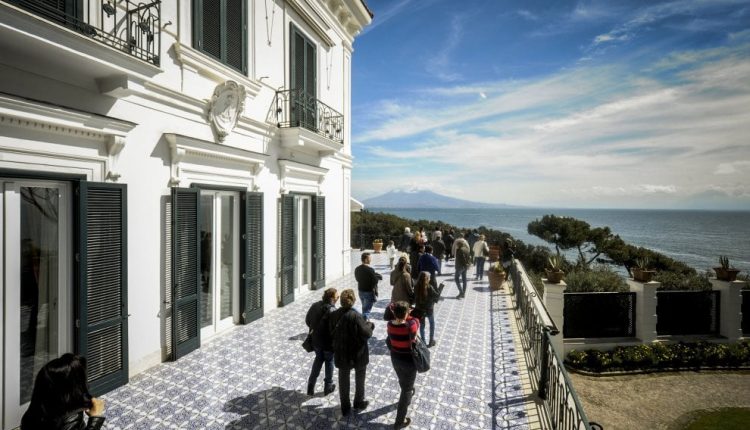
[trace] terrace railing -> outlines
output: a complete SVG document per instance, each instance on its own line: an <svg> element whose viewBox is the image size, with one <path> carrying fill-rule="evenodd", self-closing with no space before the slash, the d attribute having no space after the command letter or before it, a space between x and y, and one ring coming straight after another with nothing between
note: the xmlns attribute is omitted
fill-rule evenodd
<svg viewBox="0 0 750 430"><path fill-rule="evenodd" d="M559 351L555 350L550 337L558 335L559 331L553 323L520 261L514 260L510 270L516 309L520 313L521 321L520 333L531 360L529 367L531 378L543 403L553 429L572 430L602 429L600 425L589 422L565 368Z"/></svg>
<svg viewBox="0 0 750 430"><path fill-rule="evenodd" d="M750 290L742 290L742 304L741 308L742 316L742 329L743 335L747 336L750 335Z"/></svg>
<svg viewBox="0 0 750 430"><path fill-rule="evenodd" d="M657 291L657 319L656 330L658 335L718 335L720 326L720 291Z"/></svg>
<svg viewBox="0 0 750 430"><path fill-rule="evenodd" d="M636 329L636 292L591 292L589 293L564 293L564 316L563 333L565 338L596 338L619 337L635 337Z"/></svg>
<svg viewBox="0 0 750 430"><path fill-rule="evenodd" d="M135 2L127 0L80 0L76 1L56 0L0 0L20 7L55 24L68 28L94 40L152 64L159 66L161 43L160 33L161 17L160 0L145 2Z"/></svg>
<svg viewBox="0 0 750 430"><path fill-rule="evenodd" d="M335 142L343 144L344 138L344 116L326 104L300 89L276 91L276 112L277 126L281 128L300 127L310 130Z"/></svg>

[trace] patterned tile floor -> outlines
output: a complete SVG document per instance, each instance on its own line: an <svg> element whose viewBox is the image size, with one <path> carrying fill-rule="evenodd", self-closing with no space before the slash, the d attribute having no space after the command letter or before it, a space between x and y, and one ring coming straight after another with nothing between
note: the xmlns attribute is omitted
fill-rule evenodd
<svg viewBox="0 0 750 430"><path fill-rule="evenodd" d="M366 396L370 403L368 409L343 417L339 409L338 392L322 396L322 373L314 397L305 395L306 383L313 357L300 347L306 332L304 316L311 303L320 299L319 291L308 294L285 307L268 312L265 317L246 326L236 326L224 334L210 340L199 349L177 361L160 364L132 378L129 384L106 395L108 429L392 429L399 390L385 344L385 323L381 319L392 288L387 283L389 269L384 254L374 254L373 267L385 276L380 285L381 294L371 316L377 327L370 343L370 363L367 369ZM506 292L489 292L488 282L470 282L465 300L455 300L457 290L452 280L453 263L444 263L445 275L438 279L446 284L442 300L435 306L437 347L432 348L432 370L417 377L416 394L408 412L414 429L527 429L537 427L533 408L528 405L528 384L524 383L522 348L517 336L510 298ZM357 287L352 274L330 285L340 289ZM353 262L359 263L359 252L354 252Z"/></svg>

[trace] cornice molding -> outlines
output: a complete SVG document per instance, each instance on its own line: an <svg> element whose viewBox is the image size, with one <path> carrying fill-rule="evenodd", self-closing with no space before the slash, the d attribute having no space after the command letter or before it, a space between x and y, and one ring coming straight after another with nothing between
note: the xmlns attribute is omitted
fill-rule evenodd
<svg viewBox="0 0 750 430"><path fill-rule="evenodd" d="M180 64L189 66L197 71L201 74L210 78L218 83L222 83L226 81L235 81L244 86L248 96L255 98L260 91L262 86L259 82L251 79L239 72L206 55L201 52L179 42L175 42L172 46L176 55L176 59Z"/></svg>
<svg viewBox="0 0 750 430"><path fill-rule="evenodd" d="M240 166L250 172L251 176L256 176L266 163L269 157L267 155L239 149L174 133L165 133L164 138L168 141L171 152L171 174L170 185L179 185L182 179L182 163L187 162L194 164L204 164L208 161L215 160Z"/></svg>
<svg viewBox="0 0 750 430"><path fill-rule="evenodd" d="M306 164L287 159L278 159L281 185L280 194L286 194L291 191L312 192L321 196L321 190L320 186L329 170L325 168Z"/></svg>
<svg viewBox="0 0 750 430"><path fill-rule="evenodd" d="M328 34L327 30L331 28L331 24L317 13L314 8L307 0L286 0L288 5L300 16L321 39L328 47L332 47L336 45L332 38ZM314 16L306 9L309 9L316 15ZM301 4L304 1L305 5Z"/></svg>

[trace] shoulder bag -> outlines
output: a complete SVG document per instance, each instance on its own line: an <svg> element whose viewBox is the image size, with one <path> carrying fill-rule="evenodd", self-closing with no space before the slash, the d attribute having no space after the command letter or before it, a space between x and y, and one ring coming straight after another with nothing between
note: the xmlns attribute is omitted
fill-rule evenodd
<svg viewBox="0 0 750 430"><path fill-rule="evenodd" d="M412 345L412 356L414 361L415 367L418 373L423 373L430 370L430 351L419 336L417 336L414 343Z"/></svg>
<svg viewBox="0 0 750 430"><path fill-rule="evenodd" d="M314 348L312 342L312 338L313 330L311 329L308 333L305 339L302 344L302 346L308 353L314 351Z"/></svg>

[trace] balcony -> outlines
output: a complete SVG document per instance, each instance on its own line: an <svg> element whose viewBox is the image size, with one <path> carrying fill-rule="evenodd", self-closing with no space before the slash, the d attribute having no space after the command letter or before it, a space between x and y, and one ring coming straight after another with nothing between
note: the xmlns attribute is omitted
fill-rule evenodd
<svg viewBox="0 0 750 430"><path fill-rule="evenodd" d="M81 0L75 1L9 0L0 0L0 2L16 6L44 20L67 29L158 67L160 63L160 33L161 17L160 0L136 3L128 0Z"/></svg>
<svg viewBox="0 0 750 430"><path fill-rule="evenodd" d="M329 106L300 89L277 91L276 96L276 119L278 128L303 128L338 144L343 146L344 136L344 116Z"/></svg>

